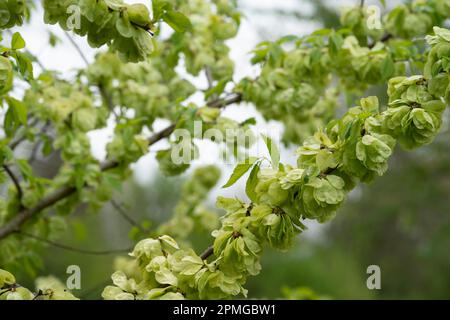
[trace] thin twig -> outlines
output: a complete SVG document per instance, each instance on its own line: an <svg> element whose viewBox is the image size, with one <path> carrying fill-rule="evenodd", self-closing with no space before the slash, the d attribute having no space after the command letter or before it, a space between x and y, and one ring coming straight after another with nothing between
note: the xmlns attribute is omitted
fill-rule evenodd
<svg viewBox="0 0 450 320"><path fill-rule="evenodd" d="M209 246L200 256L201 259L204 260L205 260L209 257L214 253L214 249L213 246Z"/></svg>
<svg viewBox="0 0 450 320"><path fill-rule="evenodd" d="M84 62L88 67L90 64L87 58L79 46L67 31L64 31L64 33L68 39L77 51Z"/></svg>
<svg viewBox="0 0 450 320"><path fill-rule="evenodd" d="M378 41L384 43L388 41L393 38L393 35L391 34L387 33L382 36L382 38ZM370 49L372 49L376 44L375 40L374 42L368 44L367 47Z"/></svg>
<svg viewBox="0 0 450 320"><path fill-rule="evenodd" d="M20 187L20 182L19 180L14 173L9 167L8 165L4 164L2 166L5 171L8 175L15 186L15 187L17 190L17 195L19 202L22 208L22 206L21 201L23 196L23 192L21 186Z"/></svg>
<svg viewBox="0 0 450 320"><path fill-rule="evenodd" d="M39 241L50 245L54 247L70 251L84 254L95 255L105 255L121 253L129 252L133 249L131 248L122 249L108 250L101 250L99 251L82 249L54 242L50 240L31 234L20 231L16 233L19 234L19 235L34 239Z"/></svg>
<svg viewBox="0 0 450 320"><path fill-rule="evenodd" d="M102 84L98 84L97 87L99 88L100 94L102 98L106 104L108 108L113 114L117 120L119 117L119 115L115 112L114 108L115 108L113 100L111 94L107 92L107 91L103 85Z"/></svg>
<svg viewBox="0 0 450 320"><path fill-rule="evenodd" d="M145 233L149 231L147 230L141 226L138 222L128 215L120 204L118 204L114 199L110 201L112 206L113 206L118 213L132 226L136 227L141 231Z"/></svg>
<svg viewBox="0 0 450 320"><path fill-rule="evenodd" d="M36 161L38 154L39 149L42 143L42 140L39 140L33 147L29 158L28 163L31 164Z"/></svg>
<svg viewBox="0 0 450 320"><path fill-rule="evenodd" d="M37 158L39 149L43 142L41 138L35 145L34 145L32 150L28 161L30 164L34 162ZM41 129L38 135L43 135L47 133L48 129L50 126L50 122L46 122L46 123Z"/></svg>
<svg viewBox="0 0 450 320"><path fill-rule="evenodd" d="M114 110L114 106L111 94L110 95L102 84L97 84L98 89L99 87L100 94L102 98L105 102L107 105L109 110L113 113L117 120L118 116ZM90 64L87 58L79 46L70 34L66 31L64 31L65 34L82 59L86 65L87 66L91 65Z"/></svg>
<svg viewBox="0 0 450 320"><path fill-rule="evenodd" d="M38 300L36 299L42 296L44 296L44 294L41 289L39 289L34 296L32 300Z"/></svg>
<svg viewBox="0 0 450 320"><path fill-rule="evenodd" d="M212 89L214 87L214 83L212 82L214 82L210 67L205 67L205 74L208 84L208 90Z"/></svg>
<svg viewBox="0 0 450 320"><path fill-rule="evenodd" d="M223 99L217 99L207 103L208 107L215 108L221 108L225 106L232 105L230 104L238 103L242 101L242 95L240 94L230 94L230 95L226 97Z"/></svg>
<svg viewBox="0 0 450 320"><path fill-rule="evenodd" d="M27 139L27 138L26 134L22 134L18 139L14 140L9 143L8 147L12 150L16 149L21 143ZM32 127L36 125L39 121L39 119L35 118L33 118L27 125L28 127Z"/></svg>
<svg viewBox="0 0 450 320"><path fill-rule="evenodd" d="M47 70L46 69L44 65L42 63L35 55L31 54L31 52L27 51L28 53L32 55L34 60L39 66L42 70L43 71Z"/></svg>

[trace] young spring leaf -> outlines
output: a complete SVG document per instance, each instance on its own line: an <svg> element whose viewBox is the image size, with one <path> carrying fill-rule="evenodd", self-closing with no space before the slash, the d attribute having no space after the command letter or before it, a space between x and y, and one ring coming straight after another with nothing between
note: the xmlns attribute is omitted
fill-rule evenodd
<svg viewBox="0 0 450 320"><path fill-rule="evenodd" d="M5 132L8 137L13 135L14 131L18 128L20 124L26 125L27 121L27 109L25 104L18 100L8 96L7 101L9 106L4 119L4 126Z"/></svg>
<svg viewBox="0 0 450 320"><path fill-rule="evenodd" d="M248 179L246 185L246 193L249 198L252 202L256 202L257 200L257 194L255 191L256 186L258 181L258 174L260 170L260 164L258 161L253 167L252 171L251 171Z"/></svg>
<svg viewBox="0 0 450 320"><path fill-rule="evenodd" d="M11 42L11 48L14 50L19 50L25 48L25 41L22 37L19 32L17 32L13 34Z"/></svg>
<svg viewBox="0 0 450 320"><path fill-rule="evenodd" d="M152 0L153 21L154 22L159 21L162 17L164 14L165 10L169 10L171 7L171 5L167 2L164 0Z"/></svg>
<svg viewBox="0 0 450 320"><path fill-rule="evenodd" d="M20 73L24 78L33 79L34 75L33 74L33 66L32 61L31 61L29 56L25 53L19 52L20 51L16 51L12 53L12 57L15 58Z"/></svg>
<svg viewBox="0 0 450 320"><path fill-rule="evenodd" d="M224 91L227 84L231 79L229 78L225 78L227 79L223 79L217 83L217 85L205 92L205 99L209 100L208 99L213 96L217 96L221 95Z"/></svg>
<svg viewBox="0 0 450 320"><path fill-rule="evenodd" d="M262 138L263 138L266 145L271 158L272 166L274 169L278 168L280 160L280 154L279 150L277 146L270 137L263 135L262 134Z"/></svg>
<svg viewBox="0 0 450 320"><path fill-rule="evenodd" d="M253 157L249 157L242 162L237 165L234 170L228 181L222 188L227 188L233 185L253 166L257 159L257 158Z"/></svg>
<svg viewBox="0 0 450 320"><path fill-rule="evenodd" d="M168 24L177 32L182 33L191 29L192 25L189 19L183 14L177 11L170 10L165 13L162 17L163 20Z"/></svg>
<svg viewBox="0 0 450 320"><path fill-rule="evenodd" d="M383 78L387 80L388 79L394 74L395 70L395 66L391 56L388 55L383 61L381 65L381 74Z"/></svg>

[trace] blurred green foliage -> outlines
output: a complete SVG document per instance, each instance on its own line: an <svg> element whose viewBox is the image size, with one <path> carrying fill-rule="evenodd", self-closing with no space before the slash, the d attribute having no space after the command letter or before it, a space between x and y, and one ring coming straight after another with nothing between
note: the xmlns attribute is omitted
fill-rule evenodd
<svg viewBox="0 0 450 320"><path fill-rule="evenodd" d="M313 235L299 237L295 248L287 253L271 251L264 255L262 273L257 277L251 278L248 284L249 296L253 298L266 298L315 299L319 298L344 299L441 299L450 298L450 160L450 134L446 129L450 119L447 114L443 132L434 144L411 153L404 153L398 149L390 164L390 172L372 184L363 186L353 192L349 200L331 224L314 228ZM128 236L130 227L113 206L106 206L99 215L86 214L81 211L73 218L75 223L60 242L69 244L74 247L95 250L126 248L133 245ZM157 177L149 185L139 185L133 182L126 184L119 198L126 199L126 211L137 221L149 220L153 226L170 219L177 202L183 179ZM85 298L99 298L101 292L114 268L113 262L116 255L88 255L52 247L48 247L44 257L45 267L41 274L53 274L62 279L66 279L65 268L71 264L80 265L82 272L82 290L75 295ZM278 11L274 14L287 15L302 20L320 20L326 28L338 25L338 13L323 1L308 1L314 6L313 15L305 15L297 11L289 12ZM381 266L382 290L369 290L366 286L366 268L373 264ZM197 253L208 246L210 239L205 233L195 233L190 239ZM376 94L381 97L380 92L385 92L385 88L381 88ZM22 284L32 286L30 281Z"/></svg>

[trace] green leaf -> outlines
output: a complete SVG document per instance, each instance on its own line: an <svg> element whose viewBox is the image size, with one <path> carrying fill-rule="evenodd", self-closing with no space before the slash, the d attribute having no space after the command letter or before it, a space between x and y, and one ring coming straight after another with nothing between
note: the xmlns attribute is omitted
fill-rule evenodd
<svg viewBox="0 0 450 320"><path fill-rule="evenodd" d="M170 247L170 248L175 250L179 250L179 247L175 240L169 236L165 235L164 235L160 237L159 236L159 240L166 246Z"/></svg>
<svg viewBox="0 0 450 320"><path fill-rule="evenodd" d="M6 25L9 21L11 17L6 1L0 3L0 27Z"/></svg>
<svg viewBox="0 0 450 320"><path fill-rule="evenodd" d="M272 166L274 168L278 168L280 160L280 154L279 150L277 146L270 137L263 135L262 134L262 138L263 138L266 145L271 158Z"/></svg>
<svg viewBox="0 0 450 320"><path fill-rule="evenodd" d="M15 32L12 37L11 46L11 47L13 50L17 50L25 48L26 43L22 37L19 32Z"/></svg>
<svg viewBox="0 0 450 320"><path fill-rule="evenodd" d="M132 37L134 33L134 29L130 22L130 21L127 16L123 16L116 21L116 28L120 35L121 35L126 38L130 38Z"/></svg>
<svg viewBox="0 0 450 320"><path fill-rule="evenodd" d="M335 33L331 35L329 39L329 45L330 53L334 55L338 53L342 46L344 41L342 37L338 34Z"/></svg>
<svg viewBox="0 0 450 320"><path fill-rule="evenodd" d="M225 78L218 82L218 84L214 87L209 90L205 93L205 99L208 100L211 96L215 95L218 96L223 93L227 84L231 79L229 78Z"/></svg>
<svg viewBox="0 0 450 320"><path fill-rule="evenodd" d="M252 171L251 171L248 179L246 185L246 193L250 200L254 202L257 202L257 195L255 191L256 186L258 182L258 174L260 170L260 163L256 163L253 167Z"/></svg>
<svg viewBox="0 0 450 320"><path fill-rule="evenodd" d="M446 41L450 41L450 30L443 28L442 28L435 26L433 29L436 35L440 37Z"/></svg>
<svg viewBox="0 0 450 320"><path fill-rule="evenodd" d="M28 181L33 178L33 174L32 169L30 165L26 159L18 159L17 162L17 164L23 177L25 181Z"/></svg>
<svg viewBox="0 0 450 320"><path fill-rule="evenodd" d="M24 78L33 79L33 67L32 63L30 59L26 54L20 52L16 52L11 56L16 59L19 69L20 73Z"/></svg>
<svg viewBox="0 0 450 320"><path fill-rule="evenodd" d="M15 129L14 113L11 110L11 108L9 108L5 115L3 124L5 132L8 137L12 136Z"/></svg>
<svg viewBox="0 0 450 320"><path fill-rule="evenodd" d="M242 127L248 125L256 125L256 120L253 116L252 118L249 118L240 123L241 128Z"/></svg>
<svg viewBox="0 0 450 320"><path fill-rule="evenodd" d="M115 174L105 172L105 173L102 174L103 179L107 184L108 186L117 191L121 191L122 187L122 183L121 185L122 180Z"/></svg>
<svg viewBox="0 0 450 320"><path fill-rule="evenodd" d="M49 42L50 46L55 47L60 43L62 42L60 38L55 34L53 32L49 32Z"/></svg>
<svg viewBox="0 0 450 320"><path fill-rule="evenodd" d="M311 35L323 36L327 36L331 34L333 30L326 28L322 29L319 29L313 32Z"/></svg>
<svg viewBox="0 0 450 320"><path fill-rule="evenodd" d="M167 1L163 0L152 0L152 4L153 20L154 22L159 21L164 14L165 11L170 9L172 7L171 6Z"/></svg>
<svg viewBox="0 0 450 320"><path fill-rule="evenodd" d="M28 124L27 123L27 108L25 104L15 98L9 97L8 100L9 107L13 109L14 114L17 121L24 125Z"/></svg>
<svg viewBox="0 0 450 320"><path fill-rule="evenodd" d="M277 44L272 44L268 53L269 55L269 61L270 65L275 66L280 61L283 56L284 52L281 46Z"/></svg>
<svg viewBox="0 0 450 320"><path fill-rule="evenodd" d="M9 106L4 119L4 126L5 132L8 137L12 136L20 124L27 125L27 110L26 105L22 103L22 102L11 97L7 97L6 99Z"/></svg>
<svg viewBox="0 0 450 320"><path fill-rule="evenodd" d="M165 13L162 17L163 20L168 24L177 32L182 33L191 29L192 25L189 19L183 14L179 12L170 10Z"/></svg>
<svg viewBox="0 0 450 320"><path fill-rule="evenodd" d="M222 188L227 188L235 184L249 169L253 166L257 159L258 158L252 157L250 157L245 160L237 165L234 170L228 181Z"/></svg>
<svg viewBox="0 0 450 320"><path fill-rule="evenodd" d="M294 35L287 35L282 37L275 42L278 44L282 44L295 41L298 40L298 37Z"/></svg>
<svg viewBox="0 0 450 320"><path fill-rule="evenodd" d="M42 135L42 138L41 138L43 142L42 152L44 156L48 156L53 151L52 142L48 135Z"/></svg>
<svg viewBox="0 0 450 320"><path fill-rule="evenodd" d="M381 68L381 74L382 78L386 80L390 78L394 74L395 70L395 67L394 62L391 57L390 55L387 55L385 59L382 61Z"/></svg>

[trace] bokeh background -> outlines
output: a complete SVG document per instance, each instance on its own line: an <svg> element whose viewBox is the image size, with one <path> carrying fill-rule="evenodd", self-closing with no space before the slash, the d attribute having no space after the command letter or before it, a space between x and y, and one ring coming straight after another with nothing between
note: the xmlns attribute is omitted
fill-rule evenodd
<svg viewBox="0 0 450 320"><path fill-rule="evenodd" d="M294 248L287 253L268 251L264 254L261 275L251 278L247 286L250 298L281 298L304 299L322 298L341 299L449 299L450 295L450 137L447 115L441 134L432 145L407 153L398 149L391 159L389 173L372 184L360 186L353 192L334 220L326 225L310 224L308 230L300 236ZM321 27L338 27L340 7L351 4L356 1L299 0L239 0L245 17L238 37L229 43L237 68L236 80L255 73L257 69L250 64L250 52L257 43L289 34L302 35ZM160 175L154 158L155 150L165 147L163 143L155 146L151 153L134 165L134 178L126 182L116 200L135 221L144 221L153 226L170 218L178 199L182 183L190 174L172 179ZM70 219L70 227L59 242L78 248L101 250L127 248L133 245L129 237L130 225L112 205L106 205L99 213L93 214L81 208ZM52 274L63 279L67 278L66 267L71 264L80 265L82 272L82 289L75 295L90 299L98 299L113 270L113 262L117 254L91 255L50 246L45 249L40 270L25 269L20 278L31 286L34 276ZM65 35L56 27L43 26L42 13L37 12L30 25L18 28L27 40L27 47L45 63L45 68L60 70L62 75L70 78L77 68L84 68L84 63ZM268 130L272 136L282 132L282 126L275 122L265 122L250 104L229 107L224 115L239 120L255 116L261 128ZM101 160L105 154L104 148L112 132L113 122L109 128L91 133L93 153ZM42 175L51 176L59 166L57 154L46 158L38 154L33 168ZM381 267L382 290L370 290L366 287L367 267L374 264ZM212 143L202 142L200 151L208 156L196 160L193 167L216 162L218 153ZM214 189L207 204L212 208L217 195L245 197L243 185L237 184L231 190ZM190 239L198 252L204 249L211 240L210 235L199 232ZM294 147L284 147L282 151L282 162L295 162ZM82 39L74 39L91 61L96 53ZM223 172L221 182L226 181L233 166L222 165ZM380 86L367 93L383 97L386 87ZM57 47L48 46L49 32L59 39ZM204 88L205 79L190 79ZM400 1L388 1L389 9ZM349 107L343 100L342 109ZM365 1L378 5L380 1Z"/></svg>

